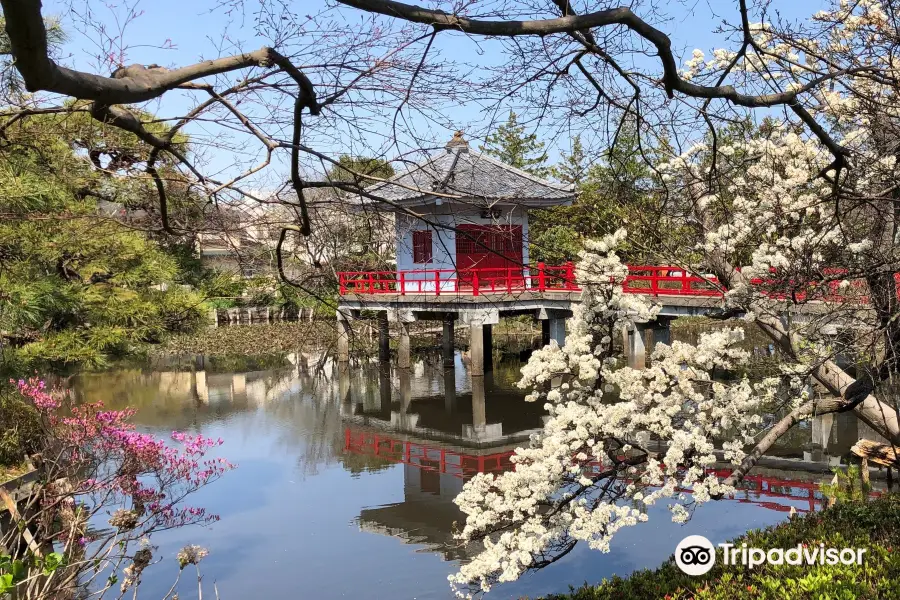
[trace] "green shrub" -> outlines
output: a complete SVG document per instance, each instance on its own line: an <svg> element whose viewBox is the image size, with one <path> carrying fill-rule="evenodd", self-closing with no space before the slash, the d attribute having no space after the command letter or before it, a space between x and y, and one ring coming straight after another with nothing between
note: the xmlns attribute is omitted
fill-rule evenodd
<svg viewBox="0 0 900 600"><path fill-rule="evenodd" d="M25 456L39 451L42 430L39 416L36 410L27 404L14 392L0 392L0 451L0 466L16 466L22 463Z"/></svg>
<svg viewBox="0 0 900 600"><path fill-rule="evenodd" d="M900 495L890 494L869 502L848 502L762 530L753 530L732 542L739 547L742 543L763 549L796 547L799 543L817 546L821 543L833 548L866 548L861 565L762 565L751 570L743 566L724 566L721 549L717 554L716 566L707 574L696 578L682 573L671 558L658 569L639 571L626 578L614 577L596 586L586 585L567 594L548 596L546 600L793 600L859 600L900 598Z"/></svg>

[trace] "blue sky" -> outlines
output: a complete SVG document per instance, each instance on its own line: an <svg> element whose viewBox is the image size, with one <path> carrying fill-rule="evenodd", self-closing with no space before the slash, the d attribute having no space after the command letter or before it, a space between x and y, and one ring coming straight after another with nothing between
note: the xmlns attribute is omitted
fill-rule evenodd
<svg viewBox="0 0 900 600"><path fill-rule="evenodd" d="M128 45L127 63L157 64L177 66L216 56L234 51L237 47L253 50L272 41L259 37L254 30L254 13L259 5L253 0L248 0L230 12L215 0L146 0L124 3L120 0L112 0L108 3L93 3L91 21L103 23L108 31L116 31L128 8L132 7L141 14L128 25L123 37ZM714 32L726 16L732 23L737 20L737 1L685 0L658 4L656 23L670 34L677 52L686 60L694 48L700 48L709 54L712 49L726 44L723 36ZM60 15L69 38L64 48L64 63L96 71L97 33L82 34L65 1L49 0L44 5L44 15ZM421 121L417 126L430 132L435 140L448 139L454 127L475 131L498 119L496 115L484 111L482 105L449 106L444 115L454 126L444 129ZM496 45L484 44L480 54L478 45L458 34L441 34L434 46L446 56L464 63L491 64ZM822 7L822 1L776 1L769 11L791 20L807 18ZM193 101L188 94L171 93L148 107L164 117L179 116ZM209 166L215 171L228 172L234 162L257 160L257 156L235 156L226 151L217 151L208 156ZM332 139L320 138L316 147L335 156L360 150L356 144L348 144L345 137L338 134ZM295 15L314 14L326 8L325 0L296 0L289 5ZM564 136L548 146L551 162L559 159L559 150L568 151L568 140ZM351 22L359 19L360 12L342 7L337 14ZM210 134L210 126L199 124L187 128L188 133ZM390 130L390 122L377 123L382 134ZM649 6L634 8L638 14L649 14ZM277 172L285 169L284 160L274 167ZM588 6L600 8L610 5L592 2ZM504 118L507 107L499 111Z"/></svg>

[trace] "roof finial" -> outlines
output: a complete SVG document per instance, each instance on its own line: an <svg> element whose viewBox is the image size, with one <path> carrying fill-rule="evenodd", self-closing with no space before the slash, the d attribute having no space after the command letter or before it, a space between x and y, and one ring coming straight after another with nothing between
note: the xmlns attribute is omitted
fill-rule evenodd
<svg viewBox="0 0 900 600"><path fill-rule="evenodd" d="M450 141L446 144L445 149L449 152L456 150L460 152L467 152L469 148L468 142L464 139L462 130L457 130Z"/></svg>

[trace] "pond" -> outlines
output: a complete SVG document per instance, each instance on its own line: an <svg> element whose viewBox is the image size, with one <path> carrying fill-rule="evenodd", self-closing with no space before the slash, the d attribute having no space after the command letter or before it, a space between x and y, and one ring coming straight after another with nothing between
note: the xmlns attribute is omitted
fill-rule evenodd
<svg viewBox="0 0 900 600"><path fill-rule="evenodd" d="M209 597L214 580L221 598L328 598L441 599L453 597L446 579L471 552L457 546L452 537L453 523L463 519L452 500L473 472L510 469L509 454L543 423L543 408L523 401L524 394L514 386L522 364L516 360L501 360L474 390L461 354L456 356L456 369L444 371L437 358L421 360L407 373L385 372L372 363L339 370L326 355L291 354L284 365L221 363L200 356L169 365L80 375L67 381L79 401L103 401L108 408L135 407L138 428L166 438L175 429L226 440L221 452L240 467L203 490L191 501L222 516L213 526L164 532L154 536L164 560L145 571L142 597L161 598L176 575L175 553L184 544L200 544L211 551L202 566ZM822 504L817 488L829 461L845 452L859 435L854 418L840 416L799 429L779 454L825 461L819 471L761 469L736 499L703 505L685 526L672 523L664 506L652 507L650 521L617 533L607 555L581 547L549 568L495 588L487 598L515 598L565 591L570 586L661 564L685 535L703 534L715 543L787 518L789 506L803 512Z"/></svg>

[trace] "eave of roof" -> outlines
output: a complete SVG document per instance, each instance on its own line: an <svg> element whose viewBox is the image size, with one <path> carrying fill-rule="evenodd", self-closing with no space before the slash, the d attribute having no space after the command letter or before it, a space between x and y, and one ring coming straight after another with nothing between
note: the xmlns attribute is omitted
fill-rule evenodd
<svg viewBox="0 0 900 600"><path fill-rule="evenodd" d="M446 151L394 176L387 182L381 182L366 189L367 197L358 197L358 202L363 205L384 204L406 205L435 203L438 198L447 203L460 202L485 208L497 205L551 206L571 203L575 196L573 186L546 181L518 168L510 166L484 154L465 150L454 149ZM509 193L497 193L507 189ZM381 197L381 201L370 196Z"/></svg>

